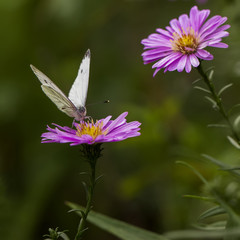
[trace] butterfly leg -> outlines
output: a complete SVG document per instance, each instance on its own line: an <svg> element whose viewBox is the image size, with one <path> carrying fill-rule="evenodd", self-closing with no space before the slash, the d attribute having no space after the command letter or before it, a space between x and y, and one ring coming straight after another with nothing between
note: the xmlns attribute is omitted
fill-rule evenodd
<svg viewBox="0 0 240 240"><path fill-rule="evenodd" d="M74 127L75 123L75 119L74 117L72 124L72 129Z"/></svg>
<svg viewBox="0 0 240 240"><path fill-rule="evenodd" d="M92 120L94 119L90 116L86 116L85 115L84 120L86 120L90 122L94 121Z"/></svg>

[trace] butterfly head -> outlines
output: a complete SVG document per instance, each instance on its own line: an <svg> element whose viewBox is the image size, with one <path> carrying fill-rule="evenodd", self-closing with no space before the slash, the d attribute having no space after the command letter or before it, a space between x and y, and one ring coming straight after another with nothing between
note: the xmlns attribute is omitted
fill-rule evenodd
<svg viewBox="0 0 240 240"><path fill-rule="evenodd" d="M85 119L86 115L86 108L84 106L80 106L82 107L79 107L77 112L77 114L78 112L77 117L74 118L78 121L81 121Z"/></svg>

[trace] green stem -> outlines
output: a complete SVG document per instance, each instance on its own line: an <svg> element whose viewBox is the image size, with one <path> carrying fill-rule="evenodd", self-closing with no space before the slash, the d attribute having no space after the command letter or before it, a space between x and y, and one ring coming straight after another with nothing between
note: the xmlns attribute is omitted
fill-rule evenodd
<svg viewBox="0 0 240 240"><path fill-rule="evenodd" d="M216 102L218 109L218 110L223 117L225 119L229 126L233 136L238 143L240 142L239 136L238 135L234 129L234 128L230 120L229 119L228 115L225 110L222 104L222 100L218 95L215 90L215 88L212 82L208 77L206 73L204 72L202 68L201 63L200 64L197 68L197 69L199 73L202 77L204 81L211 93L214 101Z"/></svg>
<svg viewBox="0 0 240 240"><path fill-rule="evenodd" d="M101 153L101 149L100 144L96 144L98 145L84 145L83 148L83 154L84 158L86 158L88 163L89 163L91 170L90 182L89 184L87 196L87 204L85 209L82 213L82 214L78 227L77 233L75 237L75 240L79 240L83 238L82 237L86 229L86 222L88 215L91 210L92 206L92 202L94 190L96 183L96 167L97 159L100 157Z"/></svg>

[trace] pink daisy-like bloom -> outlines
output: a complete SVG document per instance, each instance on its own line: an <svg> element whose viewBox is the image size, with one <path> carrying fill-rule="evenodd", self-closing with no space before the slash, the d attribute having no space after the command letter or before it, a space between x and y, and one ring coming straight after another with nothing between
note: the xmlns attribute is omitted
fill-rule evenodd
<svg viewBox="0 0 240 240"><path fill-rule="evenodd" d="M70 143L71 146L76 145L85 144L89 144L91 145L95 143L112 142L120 141L124 140L128 138L139 136L140 134L139 130L140 130L139 126L142 124L137 121L127 123L125 118L128 114L127 112L123 112L118 118L114 120L110 120L112 116L109 116L104 119L99 120L94 123L93 121L89 122L90 121L81 121L78 123L74 123L75 130L66 126L62 127L56 124L52 124L56 126L55 128L51 128L47 125L47 132L42 134L42 143L50 143L54 142L61 143Z"/></svg>
<svg viewBox="0 0 240 240"><path fill-rule="evenodd" d="M218 15L214 16L205 22L210 13L210 10L203 10L199 11L197 6L193 6L190 11L190 15L184 14L177 19L170 20L170 26L166 26L166 30L159 28L155 30L159 33L154 33L148 36L148 38L142 40L141 42L144 46L144 50L146 50L142 55L145 64L151 63L157 61L151 68L156 68L153 76L155 76L158 71L165 68L164 72L178 70L176 71L181 72L185 69L188 74L191 71L192 67L198 67L200 63L199 60L212 60L214 56L204 49L207 47L228 48L227 44L221 42L223 37L230 35L226 30L231 26L229 25L222 25L226 22L227 18Z"/></svg>

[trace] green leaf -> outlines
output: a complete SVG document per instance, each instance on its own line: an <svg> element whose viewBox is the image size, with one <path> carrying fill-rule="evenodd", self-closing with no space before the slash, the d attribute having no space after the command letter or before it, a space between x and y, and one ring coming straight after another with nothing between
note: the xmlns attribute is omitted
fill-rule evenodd
<svg viewBox="0 0 240 240"><path fill-rule="evenodd" d="M213 68L212 70L210 70L208 77L210 81L212 80L214 72Z"/></svg>
<svg viewBox="0 0 240 240"><path fill-rule="evenodd" d="M97 182L105 175L101 174L103 175L98 176L95 181L96 182Z"/></svg>
<svg viewBox="0 0 240 240"><path fill-rule="evenodd" d="M194 86L194 89L197 89L210 94L211 92L208 90L199 86Z"/></svg>
<svg viewBox="0 0 240 240"><path fill-rule="evenodd" d="M66 234L65 233L61 233L60 237L64 238L62 239L65 240L70 240Z"/></svg>
<svg viewBox="0 0 240 240"><path fill-rule="evenodd" d="M201 154L201 156L208 160L215 165L216 165L222 168L226 168L229 167L227 164L223 163L220 161L216 159L209 155L205 154Z"/></svg>
<svg viewBox="0 0 240 240"><path fill-rule="evenodd" d="M240 115L236 117L236 120L235 118L233 125L234 123L234 128L237 129L239 128L240 119Z"/></svg>
<svg viewBox="0 0 240 240"><path fill-rule="evenodd" d="M237 104L230 108L228 112L228 115L232 113L233 109L240 107L240 103L238 104Z"/></svg>
<svg viewBox="0 0 240 240"><path fill-rule="evenodd" d="M118 237L123 240L169 240L167 237L148 231L135 226L129 224L109 217L102 214L91 211L86 220L106 231ZM78 205L73 203L68 202L66 203L70 208L75 209L83 209L82 207ZM79 214L78 212L75 213Z"/></svg>
<svg viewBox="0 0 240 240"><path fill-rule="evenodd" d="M184 197L189 198L196 199L208 202L215 203L216 203L215 199L214 198L206 197L199 196L193 195L184 195Z"/></svg>
<svg viewBox="0 0 240 240"><path fill-rule="evenodd" d="M200 78L196 79L196 80L191 83L194 84L202 80L202 78Z"/></svg>
<svg viewBox="0 0 240 240"><path fill-rule="evenodd" d="M187 163L183 161L176 161L177 164L181 164L188 167L189 168L195 173L204 184L208 185L208 183L206 179L201 175L199 171L197 171L194 167Z"/></svg>
<svg viewBox="0 0 240 240"><path fill-rule="evenodd" d="M209 209L204 212L199 216L199 220L203 220L207 218L222 214L226 213L226 212L223 208L219 206L215 206L215 207Z"/></svg>
<svg viewBox="0 0 240 240"><path fill-rule="evenodd" d="M212 127L225 128L229 128L229 126L224 124L208 124L207 127Z"/></svg>
<svg viewBox="0 0 240 240"><path fill-rule="evenodd" d="M186 230L174 231L166 233L165 236L171 239L181 239L185 240L189 239L193 240L194 239L198 240L203 239L224 239L224 237L233 237L240 236L240 229L238 228L233 228L235 229L223 230L211 231L193 230Z"/></svg>
<svg viewBox="0 0 240 240"><path fill-rule="evenodd" d="M230 142L235 148L240 149L240 146L238 142L230 136L227 136L227 137Z"/></svg>
<svg viewBox="0 0 240 240"><path fill-rule="evenodd" d="M220 170L229 171L232 172L230 171L240 170L240 167L233 167L231 168L223 168Z"/></svg>
<svg viewBox="0 0 240 240"><path fill-rule="evenodd" d="M210 66L212 67L207 68L205 72L207 73L211 71L214 71L215 67L214 66Z"/></svg>
<svg viewBox="0 0 240 240"><path fill-rule="evenodd" d="M238 170L237 172L238 168L239 167L233 167L221 162L221 161L218 160L208 155L204 154L202 154L202 156L214 164L220 167L222 169L220 170L232 172L230 173L232 174L239 178L240 176L240 174Z"/></svg>
<svg viewBox="0 0 240 240"><path fill-rule="evenodd" d="M193 225L193 227L197 228L196 229L208 231L224 230L226 227L226 222L227 224L226 220L224 221L219 221L208 224L202 224L204 223L198 224Z"/></svg>
<svg viewBox="0 0 240 240"><path fill-rule="evenodd" d="M83 210L79 209L72 209L68 211L68 213L77 212L78 212L78 216L79 214L81 218L84 218L85 216L85 212Z"/></svg>
<svg viewBox="0 0 240 240"><path fill-rule="evenodd" d="M215 101L211 98L207 96L205 96L205 100L206 98L211 104L212 102L212 106L214 109L218 108L216 101Z"/></svg>
<svg viewBox="0 0 240 240"><path fill-rule="evenodd" d="M231 83L229 84L224 86L224 87L220 89L217 95L220 96L226 89L230 88L233 84Z"/></svg>
<svg viewBox="0 0 240 240"><path fill-rule="evenodd" d="M86 198L87 200L87 196L89 195L89 190L88 186L86 182L82 181L82 184L84 188L86 196Z"/></svg>

